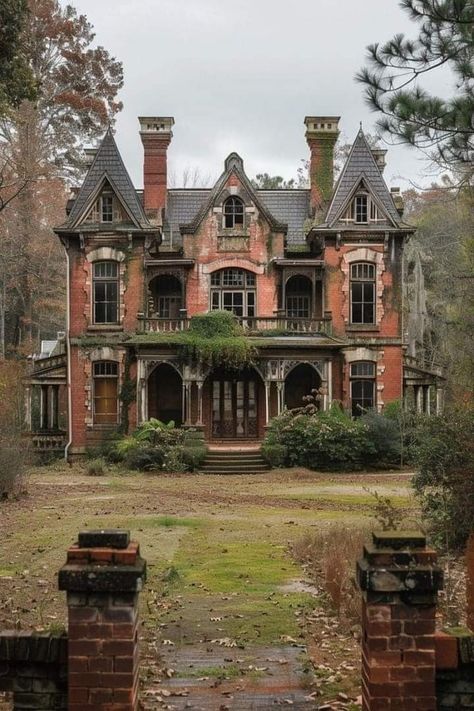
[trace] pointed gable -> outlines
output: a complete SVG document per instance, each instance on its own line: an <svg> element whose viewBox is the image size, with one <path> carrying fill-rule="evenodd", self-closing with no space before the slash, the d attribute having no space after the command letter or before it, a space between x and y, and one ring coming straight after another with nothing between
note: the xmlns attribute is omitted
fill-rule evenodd
<svg viewBox="0 0 474 711"><path fill-rule="evenodd" d="M386 214L388 219L396 226L400 225L400 218L392 197L385 182L361 128L356 138L337 184L327 213L325 222L330 227L341 217L361 182L367 187Z"/></svg>
<svg viewBox="0 0 474 711"><path fill-rule="evenodd" d="M67 226L76 226L80 220L86 217L104 187L109 184L111 188L134 224L138 227L145 229L152 227L148 221L114 139L110 128L106 134L97 152L94 160L86 176L68 217Z"/></svg>
<svg viewBox="0 0 474 711"><path fill-rule="evenodd" d="M214 187L210 192L208 198L202 205L200 209L191 223L180 225L180 230L182 234L191 234L196 232L206 215L209 211L219 199L220 195L226 190L226 186L234 175L250 199L255 205L274 231L286 233L288 226L286 223L282 223L272 215L268 208L259 197L257 192L253 186L244 171L242 158L236 153L232 153L225 159L225 170L217 181Z"/></svg>

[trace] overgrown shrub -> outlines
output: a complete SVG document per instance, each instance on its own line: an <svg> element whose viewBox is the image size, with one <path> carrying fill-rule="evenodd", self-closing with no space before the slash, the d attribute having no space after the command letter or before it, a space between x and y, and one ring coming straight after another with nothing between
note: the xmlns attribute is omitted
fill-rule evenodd
<svg viewBox="0 0 474 711"><path fill-rule="evenodd" d="M117 463L123 463L128 469L144 471L166 471L175 472L194 471L200 467L206 455L207 451L201 438L197 438L198 433L176 428L172 422L166 424L154 418L141 424L133 434L118 440L114 445L108 456L108 460Z"/></svg>
<svg viewBox="0 0 474 711"><path fill-rule="evenodd" d="M88 461L87 466L87 474L90 476L104 476L106 473L106 461L102 458L97 458Z"/></svg>
<svg viewBox="0 0 474 711"><path fill-rule="evenodd" d="M29 451L28 440L22 437L23 411L23 385L22 378L24 374L24 368L18 360L0 362L0 499L5 499L22 492L25 486L26 465L29 459Z"/></svg>
<svg viewBox="0 0 474 711"><path fill-rule="evenodd" d="M264 444L264 449L271 445L279 445L287 450L284 461L288 466L303 466L313 469L339 470L344 469L355 470L360 469L373 454L374 448L368 437L368 427L360 420L353 420L335 404L327 412L319 412L311 408L303 408L285 412L271 422Z"/></svg>
<svg viewBox="0 0 474 711"><path fill-rule="evenodd" d="M6 499L18 494L23 490L25 485L24 478L27 452L25 448L25 442L11 435L9 436L0 438L0 499Z"/></svg>
<svg viewBox="0 0 474 711"><path fill-rule="evenodd" d="M272 467L277 468L285 466L288 454L287 448L285 445L277 443L264 442L261 448L261 453L266 462Z"/></svg>
<svg viewBox="0 0 474 711"><path fill-rule="evenodd" d="M413 484L420 501L423 513L427 520L435 543L442 547L456 549L463 547L469 535L474 529L474 408L471 404L463 407L449 409L444 414L425 418L417 430L414 454L417 471L413 479Z"/></svg>
<svg viewBox="0 0 474 711"><path fill-rule="evenodd" d="M402 444L399 421L395 418L385 416L373 411L368 411L359 420L367 427L367 437L371 444L371 452L367 454L366 463L380 466L399 465L400 461Z"/></svg>

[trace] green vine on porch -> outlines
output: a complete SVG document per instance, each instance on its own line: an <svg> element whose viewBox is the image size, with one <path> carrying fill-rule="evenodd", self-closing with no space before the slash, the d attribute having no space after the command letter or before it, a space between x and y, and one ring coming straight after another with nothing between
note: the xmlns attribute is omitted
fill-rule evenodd
<svg viewBox="0 0 474 711"><path fill-rule="evenodd" d="M127 352L124 364L124 377L119 396L122 407L121 408L121 415L119 428L119 432L123 434L127 434L129 429L129 408L131 404L135 402L136 394L136 378L130 378L130 367L135 358L134 354L127 350Z"/></svg>
<svg viewBox="0 0 474 711"><path fill-rule="evenodd" d="M169 333L149 333L134 337L129 340L142 343L165 344L176 347L185 362L198 362L211 367L221 366L238 369L249 367L255 363L256 349L245 335L235 316L230 312L217 310L194 316L190 319L189 329L185 332Z"/></svg>

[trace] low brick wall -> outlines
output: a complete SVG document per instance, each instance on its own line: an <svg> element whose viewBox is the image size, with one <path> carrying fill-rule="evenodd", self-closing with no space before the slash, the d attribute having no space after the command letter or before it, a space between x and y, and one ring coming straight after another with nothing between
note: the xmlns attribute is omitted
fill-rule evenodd
<svg viewBox="0 0 474 711"><path fill-rule="evenodd" d="M67 635L56 636L48 633L35 633L12 631L0 632L0 691L12 692L14 711L38 710L45 711L64 711L68 708L67 695Z"/></svg>
<svg viewBox="0 0 474 711"><path fill-rule="evenodd" d="M437 707L438 711L472 711L474 707L474 634L466 630L454 630L446 632L436 633L436 687Z"/></svg>

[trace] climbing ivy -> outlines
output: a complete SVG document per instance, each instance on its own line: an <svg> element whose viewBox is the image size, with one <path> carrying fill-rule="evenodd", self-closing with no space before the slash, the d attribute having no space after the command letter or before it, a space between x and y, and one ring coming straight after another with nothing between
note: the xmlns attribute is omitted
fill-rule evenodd
<svg viewBox="0 0 474 711"><path fill-rule="evenodd" d="M124 366L124 375L119 397L120 401L122 405L121 410L121 419L119 429L121 433L127 434L129 429L129 408L132 403L135 402L136 394L136 378L130 378L130 369L131 365L135 360L135 355L129 350L127 350Z"/></svg>
<svg viewBox="0 0 474 711"><path fill-rule="evenodd" d="M134 337L130 340L141 343L160 343L175 346L179 352L183 360L187 362L200 362L211 367L222 366L238 369L253 365L256 354L256 349L245 335L235 316L231 313L226 311L211 311L211 312L194 316L190 320L190 325L188 331L176 333L149 333Z"/></svg>

